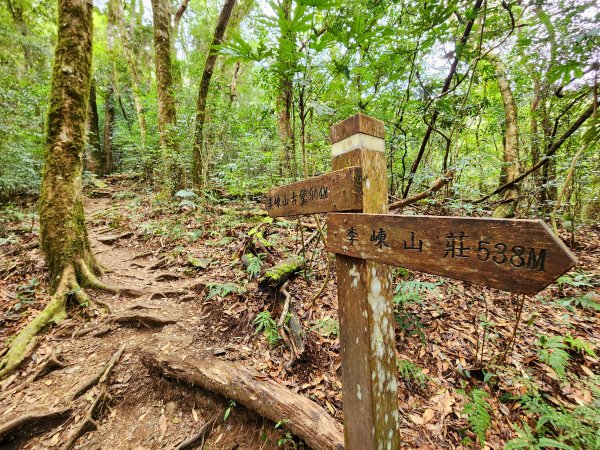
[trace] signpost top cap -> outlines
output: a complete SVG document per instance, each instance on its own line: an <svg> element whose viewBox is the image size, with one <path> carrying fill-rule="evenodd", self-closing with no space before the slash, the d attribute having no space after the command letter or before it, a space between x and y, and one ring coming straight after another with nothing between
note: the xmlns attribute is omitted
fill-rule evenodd
<svg viewBox="0 0 600 450"><path fill-rule="evenodd" d="M331 127L330 132L331 142L333 144L358 133L362 133L379 138L384 138L384 122L380 120L358 113L351 117L336 124Z"/></svg>

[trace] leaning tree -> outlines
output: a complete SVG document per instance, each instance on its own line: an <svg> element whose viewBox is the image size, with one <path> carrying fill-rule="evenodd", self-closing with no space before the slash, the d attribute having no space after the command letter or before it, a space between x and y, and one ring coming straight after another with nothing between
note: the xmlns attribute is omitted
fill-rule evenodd
<svg viewBox="0 0 600 450"><path fill-rule="evenodd" d="M0 363L0 379L20 364L25 357L35 335L46 326L59 321L66 316L67 303L71 298L80 304L87 304L89 299L81 287L97 288L117 293L124 291L103 283L95 276L101 273L101 269L92 252L86 228L83 205L82 182L86 116L90 90L91 76L93 8L92 0L58 0L58 40L56 45L50 93L45 150L45 158L39 207L41 245L50 271L50 287L52 296L47 306L15 337L9 350Z"/></svg>

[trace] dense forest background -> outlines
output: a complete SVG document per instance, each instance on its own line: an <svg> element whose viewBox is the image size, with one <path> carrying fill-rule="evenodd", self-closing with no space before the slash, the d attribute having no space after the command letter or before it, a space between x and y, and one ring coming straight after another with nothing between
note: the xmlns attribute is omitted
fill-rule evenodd
<svg viewBox="0 0 600 450"><path fill-rule="evenodd" d="M442 190L448 212L463 214L519 199L518 216L545 217L556 207L568 224L597 219L600 208L599 187L598 121L595 117L599 62L599 11L594 1L552 1L340 2L325 0L266 2L243 0L235 4L221 44L214 46L214 31L223 5L219 2L190 0L168 6L171 72L167 89L175 99L169 119L159 115L152 6L149 2L112 0L94 5L93 74L86 157L86 178L114 172L138 172L166 195L192 187L205 192L221 188L234 195L259 194L275 184L328 171L330 162L329 125L360 111L385 121L391 202L429 187L438 177L454 178ZM5 0L1 7L0 56L3 73L0 92L0 197L4 200L24 195L35 195L39 190L52 55L56 37L56 6L54 1ZM202 108L198 96L210 49L218 54ZM477 202L505 183L541 165L538 170L486 202ZM161 120L168 129L168 142L159 140ZM512 216L514 208L505 208L499 215ZM199 159L194 163L194 146Z"/></svg>

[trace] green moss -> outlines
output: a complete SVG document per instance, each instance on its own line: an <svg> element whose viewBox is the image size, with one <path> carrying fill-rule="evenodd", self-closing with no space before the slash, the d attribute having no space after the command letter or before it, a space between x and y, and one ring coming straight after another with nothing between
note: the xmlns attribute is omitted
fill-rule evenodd
<svg viewBox="0 0 600 450"><path fill-rule="evenodd" d="M303 258L297 255L293 255L288 257L281 262L267 270L261 279L260 284L265 285L278 286L304 267L305 262Z"/></svg>

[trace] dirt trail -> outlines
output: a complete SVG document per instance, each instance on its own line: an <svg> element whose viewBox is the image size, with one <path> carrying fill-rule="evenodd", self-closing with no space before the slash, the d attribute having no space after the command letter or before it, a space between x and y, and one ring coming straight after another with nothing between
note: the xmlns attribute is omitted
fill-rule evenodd
<svg viewBox="0 0 600 450"><path fill-rule="evenodd" d="M135 298L90 291L94 304L88 309L96 316L89 320L78 316L66 320L44 337L33 357L34 362L27 362L9 388L14 388L27 379L48 356L60 349L59 357L64 367L49 373L0 402L0 424L23 414L59 409L71 405L70 397L85 381L99 372L122 343L126 346L112 376L109 392L111 398L98 423L98 429L90 431L78 439L75 448L135 448L139 449L172 448L192 435L215 414L222 414L230 405L222 398L200 390L174 384L147 373L139 358L139 350L151 347L176 354L184 349L200 353L204 351L227 356L227 348L218 347L209 339L203 339L203 329L208 337L219 324L214 322L218 317L205 309L203 290L192 287L198 281L174 271L148 268L160 261L157 252L132 236L125 237L108 246L100 242L116 232L105 233L102 228L90 227L92 246L100 262L111 271L102 278L106 283L144 290L144 296ZM217 426L207 436L204 449L261 449L278 448L277 441L285 437L273 424L247 411L242 406L234 406L226 422L219 420ZM94 387L73 401L72 417L54 427L48 426L40 434L22 437L0 448L59 448L83 419L98 389ZM89 199L86 206L87 218L112 206L110 199ZM135 315L171 319L174 323L163 326L152 325L149 319L134 319L116 323L112 319ZM109 313L102 305L110 307Z"/></svg>

